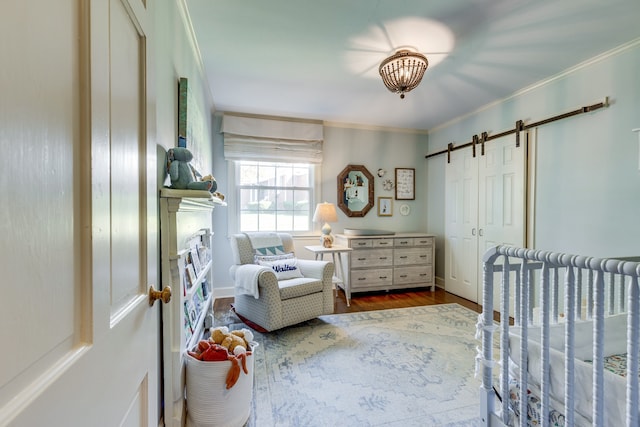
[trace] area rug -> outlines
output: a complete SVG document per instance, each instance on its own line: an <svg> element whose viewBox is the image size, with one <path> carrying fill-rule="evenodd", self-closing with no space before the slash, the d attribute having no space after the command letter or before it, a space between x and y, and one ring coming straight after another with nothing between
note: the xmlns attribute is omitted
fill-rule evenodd
<svg viewBox="0 0 640 427"><path fill-rule="evenodd" d="M254 333L259 344L255 356L254 398L247 427L398 426L479 426L479 379L474 378L476 348L480 344L474 337L478 314L457 304L429 306L321 316L317 319L270 333Z"/></svg>

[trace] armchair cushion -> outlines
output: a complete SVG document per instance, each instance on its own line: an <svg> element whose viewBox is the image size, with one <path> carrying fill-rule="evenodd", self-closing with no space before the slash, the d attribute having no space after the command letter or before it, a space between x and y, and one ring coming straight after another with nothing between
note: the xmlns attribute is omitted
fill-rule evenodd
<svg viewBox="0 0 640 427"><path fill-rule="evenodd" d="M279 281L280 294L281 300L286 300L316 293L323 292L323 284L321 280L300 277L293 279Z"/></svg>

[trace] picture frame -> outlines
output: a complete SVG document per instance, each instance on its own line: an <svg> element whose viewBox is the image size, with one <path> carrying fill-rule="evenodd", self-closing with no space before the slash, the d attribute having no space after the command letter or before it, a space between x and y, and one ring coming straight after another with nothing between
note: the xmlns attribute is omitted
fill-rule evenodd
<svg viewBox="0 0 640 427"><path fill-rule="evenodd" d="M192 152L193 158L190 162L197 171L201 171L201 160L205 155L204 148L206 144L205 133L205 117L189 85L188 79L184 77L180 77L178 81L178 142L177 146L187 148Z"/></svg>
<svg viewBox="0 0 640 427"><path fill-rule="evenodd" d="M378 216L392 216L393 214L393 199L390 197L378 197Z"/></svg>
<svg viewBox="0 0 640 427"><path fill-rule="evenodd" d="M415 168L395 168L395 200L415 200Z"/></svg>

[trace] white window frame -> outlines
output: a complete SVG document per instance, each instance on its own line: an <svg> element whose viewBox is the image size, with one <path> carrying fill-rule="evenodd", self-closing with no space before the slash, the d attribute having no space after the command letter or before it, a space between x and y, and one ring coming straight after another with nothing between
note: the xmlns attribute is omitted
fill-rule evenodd
<svg viewBox="0 0 640 427"><path fill-rule="evenodd" d="M228 194L231 196L226 198L228 213L228 231L229 235L241 233L240 226L240 207L238 202L239 198L239 186L236 185L236 177L237 161L229 160L227 169ZM296 231L290 230L282 230L295 236L311 236L318 233L319 225L313 223L312 219L316 205L320 199L321 168L321 164L309 164L312 170L311 179L312 181L311 190L309 218L310 229L307 231ZM294 162L282 161L275 161L270 159L263 162L266 163L274 163L274 162L290 164Z"/></svg>

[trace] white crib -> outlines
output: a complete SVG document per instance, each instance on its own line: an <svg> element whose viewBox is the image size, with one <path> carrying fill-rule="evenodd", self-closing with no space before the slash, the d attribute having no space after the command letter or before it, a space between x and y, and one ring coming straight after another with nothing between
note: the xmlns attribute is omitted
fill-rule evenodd
<svg viewBox="0 0 640 427"><path fill-rule="evenodd" d="M479 316L478 328L482 338L482 348L478 358L478 367L482 376L481 395L481 418L484 426L531 426L526 414L539 412L538 425L550 426L550 414L554 422L568 426L639 426L639 368L640 312L639 263L621 259L604 259L497 245L484 254L483 297L483 313ZM626 359L626 368L616 375L608 368ZM539 411L527 407L532 401L538 402ZM500 313L500 323L494 322L494 310ZM499 358L494 353L494 347L499 349Z"/></svg>

